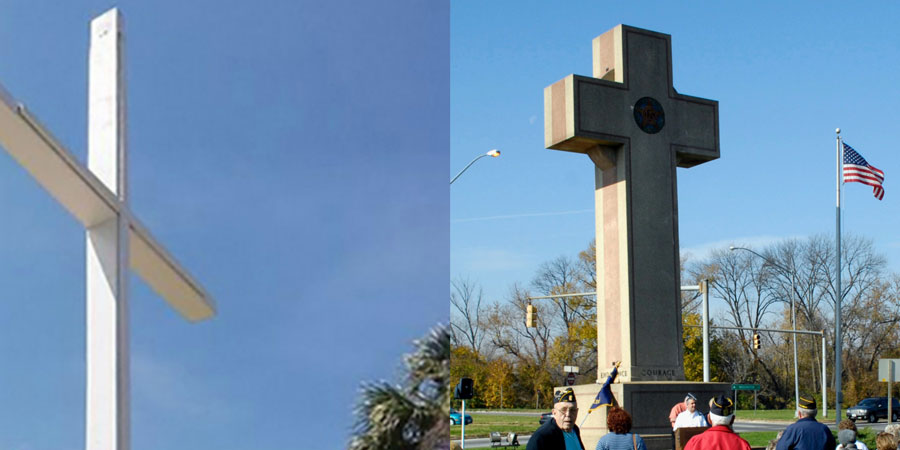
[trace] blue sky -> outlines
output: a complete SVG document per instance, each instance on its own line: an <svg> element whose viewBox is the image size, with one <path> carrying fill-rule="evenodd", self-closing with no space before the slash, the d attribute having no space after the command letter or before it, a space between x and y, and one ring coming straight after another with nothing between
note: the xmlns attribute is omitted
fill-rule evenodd
<svg viewBox="0 0 900 450"><path fill-rule="evenodd" d="M189 325L134 276L131 283L133 449L224 449L343 448L347 440L357 391L361 381L394 377L413 340L447 317L445 290L449 272L449 196L444 173L449 164L449 8L446 2L407 0L384 3L285 1L264 2L43 2L0 0L0 83L31 110L83 162L86 157L86 85L89 20L117 5L126 21L131 205L136 215L217 300L219 315L207 322ZM84 433L84 237L82 228L4 152L0 152L0 287L0 449L83 449Z"/></svg>
<svg viewBox="0 0 900 450"><path fill-rule="evenodd" d="M869 237L887 257L891 271L900 272L900 240L896 225L900 186L891 181L900 174L896 126L900 116L896 73L900 70L900 30L896 25L900 5L888 2L570 2L563 5L537 1L492 2L454 1L451 10L451 134L450 177L481 152L498 147L503 156L479 161L454 184L451 191L451 276L480 282L489 301L503 300L515 281L528 285L540 264L562 255L574 257L594 239L594 170L587 156L544 149L543 88L570 74L591 75L591 39L622 23L672 35L673 85L681 93L719 101L721 159L689 169L677 169L681 251L701 258L709 250L734 243L759 247L786 238L801 238L819 233L835 236L835 127L841 127L843 139L886 174L884 201L874 199L871 188L854 182L844 187L844 231Z"/></svg>

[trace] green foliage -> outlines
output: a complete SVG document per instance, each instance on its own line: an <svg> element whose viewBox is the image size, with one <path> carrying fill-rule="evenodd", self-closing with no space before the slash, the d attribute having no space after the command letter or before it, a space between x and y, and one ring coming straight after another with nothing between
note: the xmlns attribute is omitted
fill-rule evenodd
<svg viewBox="0 0 900 450"><path fill-rule="evenodd" d="M363 384L358 402L354 411L356 418L348 450L430 450L449 447L449 422L448 417L449 403L446 390L451 368L450 333L448 325L438 325L425 338L415 341L415 350L404 358L404 376L400 384L383 381Z"/></svg>
<svg viewBox="0 0 900 450"><path fill-rule="evenodd" d="M465 377L473 379L474 385L474 397L467 401L467 407L478 408L487 406L487 402L485 396L490 389L486 389L486 381L488 377L487 365L483 357L477 352L466 346L453 346L451 350L452 363L450 369L450 376L447 382L447 391L449 396L453 396L453 389L461 378ZM458 407L458 401L453 402Z"/></svg>
<svg viewBox="0 0 900 450"><path fill-rule="evenodd" d="M864 427L858 426L857 431L857 440L863 442L869 449L873 450L877 449L876 443L876 439L878 432L873 430L869 427ZM837 431L831 431L835 436L836 441L837 439Z"/></svg>
<svg viewBox="0 0 900 450"><path fill-rule="evenodd" d="M703 381L703 358L702 325L702 315L695 313L684 312L682 315L683 329L684 355L683 354L685 377L687 381ZM718 382L724 380L726 376L719 363L722 357L721 342L715 335L711 333L709 346L710 360L710 382Z"/></svg>
<svg viewBox="0 0 900 450"><path fill-rule="evenodd" d="M493 360L488 363L485 369L486 373L481 395L487 408L497 408L501 409L505 406L513 404L512 397L514 393L512 388L514 379L512 365L504 360L498 358Z"/></svg>
<svg viewBox="0 0 900 450"><path fill-rule="evenodd" d="M537 400L540 407L549 407L554 384L551 373L540 365L533 362L525 361L515 364L500 358L488 360L478 353L465 346L453 346L451 351L452 359L447 395L452 397L454 387L462 377L472 378L474 383L474 397L466 402L467 408L480 408L499 409L502 394L503 408L522 407L534 408ZM459 408L461 403L459 400L451 400L454 407Z"/></svg>

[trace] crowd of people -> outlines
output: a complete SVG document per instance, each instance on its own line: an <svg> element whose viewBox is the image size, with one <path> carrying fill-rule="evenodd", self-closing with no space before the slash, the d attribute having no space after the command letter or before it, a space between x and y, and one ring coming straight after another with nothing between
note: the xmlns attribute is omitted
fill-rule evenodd
<svg viewBox="0 0 900 450"><path fill-rule="evenodd" d="M734 432L735 411L732 399L725 395L716 396L709 400L709 413L703 414L697 410L697 397L689 393L685 398L671 409L669 417L673 432L680 428L707 428L701 432L691 437L684 446L684 450L751 450L749 443ZM828 427L815 419L818 412L815 400L812 396L802 395L799 399L796 421L780 432L776 438L769 442L766 450L871 450L858 438L858 431L853 421L845 420L839 423L837 441ZM585 450L581 438L580 430L575 422L579 410L571 387L555 393L552 419L544 423L529 439L526 450ZM617 406L610 406L606 414L608 433L598 440L595 450L646 450L646 445L640 435L631 432L632 418L626 410ZM900 424L891 424L876 436L876 450L897 450L900 439Z"/></svg>

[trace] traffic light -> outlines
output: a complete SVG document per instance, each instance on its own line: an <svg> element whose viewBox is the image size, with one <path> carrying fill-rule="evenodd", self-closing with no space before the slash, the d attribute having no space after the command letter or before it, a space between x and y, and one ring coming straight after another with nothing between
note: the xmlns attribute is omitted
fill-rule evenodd
<svg viewBox="0 0 900 450"><path fill-rule="evenodd" d="M473 398L474 394L473 381L471 378L461 378L454 391L455 398L465 400Z"/></svg>
<svg viewBox="0 0 900 450"><path fill-rule="evenodd" d="M526 312L526 328L532 328L536 327L537 315L537 309L532 304L528 304Z"/></svg>
<svg viewBox="0 0 900 450"><path fill-rule="evenodd" d="M756 349L760 349L760 334L755 332L753 336L753 348Z"/></svg>

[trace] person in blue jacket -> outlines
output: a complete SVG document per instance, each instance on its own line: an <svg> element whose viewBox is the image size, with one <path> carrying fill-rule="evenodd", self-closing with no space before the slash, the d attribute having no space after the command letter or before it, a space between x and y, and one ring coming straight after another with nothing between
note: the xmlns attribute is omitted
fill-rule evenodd
<svg viewBox="0 0 900 450"><path fill-rule="evenodd" d="M817 412L817 407L814 397L804 393L799 396L799 400L797 416L799 420L787 427L776 445L776 450L831 450L836 448L836 442L829 428L815 419Z"/></svg>

